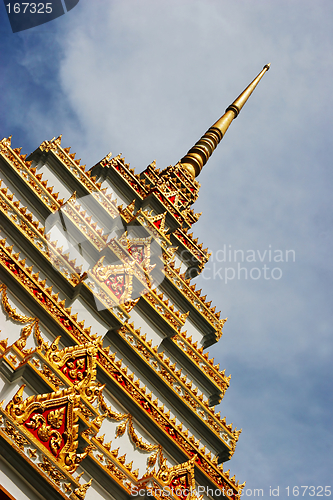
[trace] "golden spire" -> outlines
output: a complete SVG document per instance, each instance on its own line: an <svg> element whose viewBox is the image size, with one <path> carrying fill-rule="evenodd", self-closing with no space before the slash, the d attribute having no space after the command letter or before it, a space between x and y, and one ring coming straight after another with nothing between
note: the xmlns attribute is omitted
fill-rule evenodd
<svg viewBox="0 0 333 500"><path fill-rule="evenodd" d="M266 64L258 75L250 84L226 110L225 114L214 124L188 152L180 161L180 162L188 171L194 177L198 176L202 168L206 163L226 132L233 119L237 117L240 111L266 71L270 69L270 64Z"/></svg>

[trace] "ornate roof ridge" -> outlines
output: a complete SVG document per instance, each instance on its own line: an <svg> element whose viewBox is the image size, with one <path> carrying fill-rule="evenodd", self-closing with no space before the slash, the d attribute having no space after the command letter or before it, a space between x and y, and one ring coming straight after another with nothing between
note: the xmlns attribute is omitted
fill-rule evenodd
<svg viewBox="0 0 333 500"><path fill-rule="evenodd" d="M57 246L57 241L52 241L51 238L46 235L44 239L48 246L52 246L55 251L72 267L73 271L78 274L78 275L75 281L76 285L79 278L79 275L82 271L82 265L77 267L74 260L69 260L69 253L63 253L63 246ZM155 300L162 300L163 304L163 308L165 307L170 310L168 314L169 318L176 315L183 325L188 313L180 313L179 311L175 310L172 304L170 306L169 300L164 300L154 289L150 289L146 298L151 302L149 293L155 294ZM70 207L75 209L77 214L83 217L85 216L85 212L80 212L79 207L74 204L74 207ZM33 224L32 217L29 212L23 214L27 220ZM39 231L42 235L44 232L44 228L38 228L38 223L34 225ZM98 233L97 233L100 238L101 243L104 247L105 239ZM68 203L64 203L63 208L65 209L65 213L70 217L70 215L65 208ZM83 220L89 225L89 221L87 217ZM12 195L7 195L7 199L11 200ZM44 254L49 258L49 251ZM6 194L4 189L0 190L3 194ZM91 241L90 235L86 234ZM16 203L18 208L18 202L13 202ZM68 279L68 276L64 276ZM154 303L151 304L154 306Z"/></svg>
<svg viewBox="0 0 333 500"><path fill-rule="evenodd" d="M14 421L0 406L0 434L4 440L8 442L31 467L44 477L47 482L51 484L60 495L65 499L71 498L71 500L84 500L85 496L84 493L91 483L79 484L80 475L75 477L57 462L46 455L42 449L42 445L38 446L28 434L23 435L19 430L19 426ZM36 461L38 448L40 452L40 462ZM81 490L82 495L76 496ZM63 490L59 489L62 485ZM70 497L66 496L71 493Z"/></svg>
<svg viewBox="0 0 333 500"><path fill-rule="evenodd" d="M162 177L154 175L156 182L149 183L148 184L146 178L142 176L145 175L148 168L152 168L152 164L149 165L146 170L139 174L134 174L134 169L130 169L128 164L126 164L124 158L120 158L121 154L111 159L109 155L99 162L103 167L111 167L118 171L118 172L123 178L134 190L138 194L139 194L142 200L150 194L155 194L163 204L169 212L171 214L182 224L184 223L192 225L198 218L192 213L184 210L180 210L167 198L166 194L161 189L160 185L162 181ZM177 194L179 194L179 190L176 186ZM156 189L160 194L155 193ZM155 171L158 170L154 166Z"/></svg>
<svg viewBox="0 0 333 500"><path fill-rule="evenodd" d="M187 381L187 376L181 376L181 369L176 369L176 362L170 365L170 358L163 352L158 352L158 345L152 347L152 341L146 341L146 334L141 334L140 329L135 329L133 323L126 323L119 331L122 337L126 340L129 345L137 351L142 359L152 367L157 374L163 378L165 382L169 385L177 396L182 398L185 403L197 414L202 421L208 425L219 438L221 437L220 433L227 432L232 435L232 428L226 424L225 418L221 420L220 413L215 413L215 407L209 407L209 399L203 400L203 394L197 396L198 388L194 386L192 380ZM162 364L163 368L158 371L154 363L149 363L149 357L153 357L157 362ZM136 336L136 341L139 339L141 346L134 345L131 335ZM173 384L178 384L180 387L175 391ZM126 331L130 331L130 335L126 336ZM170 376L175 379L170 383ZM216 430L218 426L222 429L220 431ZM181 388L184 394L181 396ZM230 385L227 382L226 386Z"/></svg>
<svg viewBox="0 0 333 500"><path fill-rule="evenodd" d="M154 289L150 289L148 295L144 298L153 304L154 308L156 300L160 302L161 300L163 305L163 310L166 306L166 308L171 310L167 314L166 320L170 323L170 314L176 314L177 317L177 311L172 311L169 305L169 301L163 301L163 294L161 298L159 294ZM7 246L6 251L18 262L31 274L32 272L32 268L26 267L24 260L19 261L19 253L12 256L12 246ZM182 315L178 312L179 321L180 319L183 325L188 314L189 313L182 314ZM46 289L46 292L51 295L53 286L51 286ZM36 273L31 276L35 279L39 280L39 273ZM39 284L45 288L45 280L40 280ZM52 298L58 301L58 294L53 294ZM64 310L68 313L70 313L70 307ZM191 343L191 339L184 338L190 343ZM1 244L5 245L5 240L2 240ZM154 295L154 299L149 295L150 293ZM175 326L172 321L170 326L174 327ZM52 246L55 246L55 242L51 242ZM60 305L64 306L63 300ZM187 334L181 333L182 337ZM195 345L191 344L193 348L195 349ZM200 355L200 350L196 352ZM70 261L69 264L74 265ZM76 317L71 318L76 320ZM78 268L77 271L81 271ZM176 332L178 329L176 327ZM206 355L203 356L206 358ZM212 362L209 364L212 365ZM167 302L167 304L164 303Z"/></svg>
<svg viewBox="0 0 333 500"><path fill-rule="evenodd" d="M172 234L179 242L199 260L200 264L200 269L202 269L204 265L208 262L211 253L208 253L208 248L203 250L202 248L202 244L197 245L197 239L195 240L192 239L193 233L187 234L187 231L179 228L177 228Z"/></svg>
<svg viewBox="0 0 333 500"><path fill-rule="evenodd" d="M152 215L152 209L151 211L140 208L136 213L134 219L136 219L140 222L143 222L144 227L148 226L144 224L144 220L148 222L148 224L152 229L152 234L158 237L158 239L162 238L161 247L165 249L169 246L172 246L170 241L170 237L167 233L169 229L165 229L165 224L166 212L156 215Z"/></svg>
<svg viewBox="0 0 333 500"><path fill-rule="evenodd" d="M186 452L184 446L187 442L187 446L194 447L196 448L194 452L198 454L198 460L196 463L203 472L207 473L207 470L201 465L206 460L210 465L208 475L215 482L213 471L215 468L215 475L216 479L221 473L221 470L218 471L217 465L218 461L217 457L212 457L211 452L205 453L204 449L199 449L199 441L194 438L188 436L188 429L183 430L183 423L178 425L174 425L168 416L163 404L158 407L158 399L152 400L152 393L146 394L145 386L139 389L139 381L135 381L134 385L139 393L141 398L144 397L148 402L148 406L152 405L154 409L154 413L157 411L160 416L168 422L168 425L175 429L176 435L178 434L182 437L181 441L185 443L182 445L176 441L179 446ZM230 452L230 456L232 456L238 439L238 435L233 438ZM128 375L118 366L121 373L128 379ZM104 367L104 363L101 362L101 358L99 358L99 363ZM164 430L164 427L159 424L159 427Z"/></svg>
<svg viewBox="0 0 333 500"><path fill-rule="evenodd" d="M33 278L38 281L40 286L42 286L49 295L58 303L58 293L53 295L52 296L52 291L53 285L45 289L45 280L39 280L39 272L32 275ZM26 267L24 260L19 261L19 253L12 255L12 251L13 247L11 246L5 248L7 252L10 255L26 269L31 276L32 268ZM155 299L163 302L164 307L168 307L168 304L164 304L163 297L159 297L156 291L150 288L150 293L154 294ZM184 314L178 318L181 319L183 324L188 314ZM65 303L66 302L62 301L57 305L64 307ZM64 309L67 314L71 314L70 313L71 308ZM2 246L5 244L5 240L1 240ZM76 321L76 316L72 316L72 320ZM185 335L185 341L186 339L190 344L191 340L187 339ZM181 333L182 337L184 337L185 333ZM195 345L191 344L193 348L195 349ZM145 298L149 300L149 295ZM200 350L196 352L200 355ZM202 356L206 359L206 355ZM209 363L212 365L212 362ZM169 315L171 311L170 310Z"/></svg>
<svg viewBox="0 0 333 500"><path fill-rule="evenodd" d="M114 212L114 203L111 203L110 199L103 193L104 189L101 189L102 182L96 182L96 177L92 175L90 170L85 169L86 165L81 165L79 160L75 160L75 153L69 155L70 148L63 148L61 145L61 136L54 138L50 141L45 141L40 145L39 149L46 152L50 151L57 157L73 176L76 181L80 183L93 195L99 195L94 197L111 217Z"/></svg>
<svg viewBox="0 0 333 500"><path fill-rule="evenodd" d="M0 250L0 261L12 275L29 293L34 295L36 302L48 312L71 339L79 343L93 342L99 351L97 363L112 376L115 369L121 372L121 377L127 379L132 388L128 393L136 403L135 390L141 395L153 412L150 416L164 432L171 435L167 429L168 425L172 427L178 437L177 444L186 454L194 452L198 457L195 461L200 470L217 484L222 484L216 472L222 468L217 465L217 457L212 457L210 452L206 453L205 449L200 448L196 437L189 435L188 429L183 430L182 423L178 425L170 419L170 411L159 405L158 398L152 400L152 394L146 394L146 387L140 387L140 379L134 381L134 375L128 372L128 367L122 367L122 360L115 361L102 347L101 338L90 334L90 327L83 330L83 324L77 323L77 315L71 315L71 308L65 308L65 300L59 301L58 293L52 295L52 287L46 287L46 279L39 278L39 272L32 274L32 268L27 267L24 259L19 261L19 253L13 254L13 246L5 247L5 239L0 244L10 258L5 261L3 258L5 254ZM154 230L164 242L162 248L166 251L171 242L169 236L163 227L154 225L155 219L161 220L167 214L160 214L153 216L143 210L134 215L135 203L131 203L124 209L119 207L106 196L106 192L101 189L102 182L96 182L96 177L89 172L85 172L85 166L80 164L80 160L75 160L75 153L70 155L70 148L61 148L61 135L58 138L43 142L39 149L54 154L72 174L73 178L82 183L88 192L93 193L95 198L110 215L110 210L118 210L127 222L133 220L138 214L155 227ZM3 139L0 143L0 153L20 174L26 184L38 194L44 204L52 211L64 205L63 200L58 200L58 193L53 194L53 187L48 187L47 181L42 181L42 174L37 174L37 167L31 167L31 162L26 161L26 155L21 155L21 148L11 149L10 139ZM225 372L219 372L219 365L214 365L214 359L208 359L208 354L203 354L202 348L198 349L196 342L192 343L192 338L186 336L186 332L180 332L180 328L175 329L179 331L171 340L178 346L180 341L186 345L186 355L193 360L199 359L198 366L204 373L209 372L209 376L216 386L216 377L224 381L224 388L228 387L230 378L225 377ZM177 196L185 196L185 187L180 183L189 181L198 189L189 173L178 164L157 174L161 180L168 169L172 178L164 191L160 188L160 183L155 183L155 189L159 190L166 199L175 195L174 203L168 200L169 204L173 205L171 216L178 210L176 200ZM196 388L192 389L192 382L188 382L186 377L177 376L182 388L190 393L209 413L209 426L216 432L216 426L223 428L232 438L228 444L224 443L229 450L229 457L233 454L240 432L226 424L225 418L221 419L220 413L215 414L215 407L210 408L208 403L202 403L197 395ZM207 260L207 249L203 250L197 239L193 239L193 234L187 234L187 228L176 228L175 235L190 252L193 252L201 263L201 269ZM153 296L153 302L157 301L160 307L166 308L169 314L178 317L184 325L188 313L175 312L173 305L154 289L150 289L147 293ZM96 231L98 223L92 222L92 217L74 203L73 207L63 206L64 210L71 208L93 232L93 236L102 239L103 229ZM130 169L123 158L116 157L110 161L128 175L124 180L133 188L131 181L135 181L135 185L145 183L139 175L135 175L134 170ZM206 298L196 294L192 286L188 286L184 277L184 281L187 287L193 294L193 299L197 298L201 302L222 328L225 320L220 320L216 317L215 308L210 308L211 303L206 303ZM168 372L173 371L170 365L170 359L163 353L156 352L156 357ZM193 220L196 216L191 209L185 208L181 217ZM62 248L57 248L56 242L52 242L51 246L66 260L66 254L62 256ZM7 190L0 190L1 194L8 199L10 204L13 200L13 195L7 196ZM40 233L39 223L35 221L35 227L31 216L30 225L34 226L36 231ZM142 198L143 189L149 194L148 189L141 186L137 194ZM175 177L177 168L182 179L179 183ZM19 202L13 202L14 207L19 211L20 207ZM22 216L29 219L30 215L25 212ZM75 261L69 261L70 266L75 266ZM30 278L34 291L28 284ZM122 390L127 391L127 382ZM152 170L156 171L156 167L151 165ZM61 310L60 316L55 309ZM32 318L36 325L37 318ZM82 271L78 267L74 267L78 271ZM130 472L130 464L126 464ZM187 399L186 404L192 405ZM25 169L22 176L23 164ZM152 353L156 350L151 348ZM167 425L162 424L163 420Z"/></svg>
<svg viewBox="0 0 333 500"><path fill-rule="evenodd" d="M22 215L28 222L31 225L43 236L44 234L44 228L43 226L39 227L40 223L39 219L38 221L33 220L34 216L32 212L28 211L26 206L23 206L23 205L20 200L16 201L13 201L13 197L15 196L15 193L8 193L8 187L2 188L1 187L3 181L4 180L0 179L0 191L6 198L10 202L12 206L19 210L19 211ZM20 205L21 203L22 207L20 209Z"/></svg>
<svg viewBox="0 0 333 500"><path fill-rule="evenodd" d="M218 486L220 481L223 481L220 479L220 473L217 472L217 470L214 472L215 467L214 464L215 463L211 456L210 451L207 456L206 453L204 456L201 451L197 449L196 452L199 452L200 458L198 463L203 464L208 461L207 466L202 467L202 465L199 466L201 470L206 473L208 472L208 475ZM142 399L142 396L146 399L149 407L149 405L153 405L154 408L153 413L155 415L156 410L160 415L159 419L163 414L162 420L165 419L168 421L167 415L165 413L164 404L159 408L157 401L153 401L149 402L149 397L147 400L146 398L150 395L144 396L142 390L139 390ZM187 432L182 430L182 425L175 427L176 435L179 435L180 442L177 444L183 447L183 441L188 442L188 446L193 446L195 442L191 444L190 443ZM77 329L71 327L71 329L68 333L75 341L84 342L82 337L82 333ZM105 352L100 351L99 363L105 368L109 365L102 362L103 355L105 357ZM89 335L90 331L90 327L89 329L85 329L85 336L87 336L89 342L94 336ZM235 440L233 440L233 445L230 451L230 455L232 455L236 444ZM62 322L60 322L62 327L67 331L69 325L65 327ZM136 391L138 389L134 383L132 390ZM116 365L115 366L122 372L123 370ZM64 301L60 304L64 307ZM100 341L95 337L97 343ZM110 356L106 358L110 360ZM71 311L69 310L67 314ZM102 353L102 358L100 357ZM172 424L170 422L168 425ZM210 464L208 467L208 463ZM216 461L217 464L217 458ZM157 419L157 414L156 417ZM162 427L164 430L163 426ZM125 376L127 378L124 373Z"/></svg>
<svg viewBox="0 0 333 500"><path fill-rule="evenodd" d="M129 165L125 163L125 159L120 154L112 158L111 157L111 153L110 153L100 161L97 165L99 164L103 167L111 167L118 171L118 172L130 187L132 187L136 193L142 200L148 192L146 186L141 181L139 175L134 173L134 169L131 169ZM96 165L90 169L94 169Z"/></svg>
<svg viewBox="0 0 333 500"><path fill-rule="evenodd" d="M39 178L35 175L36 171L36 167L31 167L32 161L26 160L26 155L21 155L20 152L21 148L11 149L11 136L7 139L5 138L0 141L0 154L5 158L6 158L12 168L18 172L29 188L34 190L45 205L51 210L55 210L61 206L63 200L58 200L59 193L53 193L53 187L47 188L47 181L41 181L41 173Z"/></svg>
<svg viewBox="0 0 333 500"><path fill-rule="evenodd" d="M56 241L50 242L46 234L44 237L44 227L39 227L37 223L32 218L33 214L27 211L26 207L19 208L20 201L14 202L11 201L13 195L9 195L0 208L10 220L17 230L25 234L25 236L29 239L39 252L41 252L48 261L57 268L60 273L69 281L76 285L79 280L80 266L75 265L75 260L70 261L67 254L62 254L62 247L56 248ZM2 194L6 196L6 195L3 189L0 192L0 199ZM11 217L7 214L8 210L12 211ZM17 252L17 260L21 252ZM5 243L6 239L5 237L1 242ZM50 244L54 248L50 249ZM68 265L70 269L66 269Z"/></svg>
<svg viewBox="0 0 333 500"><path fill-rule="evenodd" d="M181 370L175 370L175 364L170 366L170 362L169 358L164 359L164 353L157 353L157 346L151 348L151 341L146 342L146 335L140 333L140 329L136 330L134 329L134 325L126 323L121 329L120 333L126 330L130 330L132 334L136 335L144 345L145 349L149 350L156 359L163 364L167 371L171 371L181 385L187 388L185 390L190 392L200 406L204 403L204 407L203 409L211 411L207 403L202 402L202 397L197 397L197 390L192 389L192 383L186 383L186 378L180 377ZM0 294L2 291L2 302L7 313L18 321L23 322L31 321L31 326L23 336L18 347L22 350L25 346L27 337L31 334L33 328L35 325L35 334L40 345L46 349L46 344L41 338L37 327L37 332L35 324L38 318L32 318L22 317L16 313L14 308L9 305L6 293L6 285L0 285ZM82 346L78 345L74 347L65 347L61 352L65 354L74 350L78 350L82 349ZM50 377L43 369L43 375L54 385L54 377ZM208 425L214 430L214 424L209 417ZM77 313L71 317L77 320ZM168 379L161 373L161 374L168 384ZM48 348L47 351L54 352L54 348L52 349ZM70 307L65 310L70 314ZM58 345L59 337L55 345ZM48 357L44 359L48 362ZM226 426L228 431L230 427ZM112 356L116 356L114 352ZM221 424L224 424L223 419ZM57 373L58 376L62 374Z"/></svg>
<svg viewBox="0 0 333 500"><path fill-rule="evenodd" d="M124 265L131 265L131 271L136 278L140 281L144 288L143 292L141 294L141 299L150 304L152 308L156 310L161 317L171 326L175 333L179 332L181 328L184 324L187 317L188 313L183 313L174 308L173 304L169 302L169 299L164 299L163 294L159 294L157 290L150 285L147 280L145 267L136 261L127 250L123 243L124 235L122 237L116 240L111 240L108 245L119 259L126 263ZM88 271L88 276L95 281L97 277L99 286L106 290L103 279L99 277L98 270L103 268L101 258L96 264L93 269ZM85 283L95 294L96 290L89 281ZM131 308L131 305L126 305L126 301L124 306L128 313ZM126 258L125 256L120 252L126 252ZM119 246L122 251L117 251ZM134 306L136 302L132 300ZM131 300L128 298L127 302Z"/></svg>
<svg viewBox="0 0 333 500"><path fill-rule="evenodd" d="M197 349L197 342L192 343L192 337L186 337L187 330L171 338L172 341L181 348L183 353L186 355L199 366L200 366L207 376L211 379L213 383L219 387L224 395L225 392L229 385L231 375L228 377L225 376L225 370L219 371L219 364L214 366L214 358L208 360L209 353L203 353L203 347Z"/></svg>
<svg viewBox="0 0 333 500"><path fill-rule="evenodd" d="M166 425L158 424L163 431L169 436L169 431L165 430L171 425L174 429L175 434L178 438L177 445L187 453L186 448L195 446L195 453L198 453L198 461L196 462L202 472L208 475L213 482L218 485L221 480L221 472L218 472L217 465L217 459L211 457L211 453L203 454L198 447L189 440L188 435L188 431L182 431L182 424L174 426L168 418L163 405L159 407L157 401L150 401L149 394L145 394L137 385L128 378L120 367L110 360L112 359L103 350L99 350L99 355L98 362L107 372L113 373L112 370L119 370L122 377L126 377L130 384L131 388L131 399L136 392L147 401L146 403L152 412L146 414L155 420L165 422ZM71 318L70 313L70 308L65 309L65 300L58 302L58 297L52 296L52 302L56 299L55 303L57 307L62 313L62 318L55 317L61 328L65 330L67 335L71 337L77 342L83 343L94 340L98 346L101 342L101 338L90 334L90 327L83 330L76 321ZM53 307L52 303L48 304L49 299L46 300L45 282L38 279L38 273L31 277L42 288L43 292L36 292L35 296L38 301L43 301L43 308ZM15 261L7 266L17 280L25 279L17 270L18 264L14 264ZM233 453L239 436L235 434L231 444L230 453L231 457ZM0 250L0 262L2 256ZM22 286L27 287L27 283ZM10 251L6 254L11 255Z"/></svg>
<svg viewBox="0 0 333 500"><path fill-rule="evenodd" d="M91 327L83 329L85 321L77 322L77 314L71 316L71 307L65 308L65 300L59 300L59 292L53 294L52 291L53 286L46 287L46 280L39 279L39 272L32 274L32 269L26 266L24 260L19 261L17 253L12 255L13 245L5 247L6 239L2 239L0 242L0 247L5 251L7 255L11 257L15 263L14 267L10 268L7 266L10 270L15 269L15 265L21 268L31 280L35 282L36 286L40 288L40 292L38 293L46 294L55 306L67 317L65 321L59 324L67 330L66 325L70 322L69 321L78 326L81 331L85 334L85 341L97 340L97 335L91 335L90 333ZM15 275L17 279L21 280L20 272L16 272Z"/></svg>
<svg viewBox="0 0 333 500"><path fill-rule="evenodd" d="M163 169L160 173L161 177L169 176L171 172L181 179L184 183L185 184L187 184L193 188L194 192L197 192L200 188L201 186L199 182L190 174L186 168L183 168L181 161L180 161L174 165L171 165Z"/></svg>
<svg viewBox="0 0 333 500"><path fill-rule="evenodd" d="M207 302L206 300L206 296L199 295L201 294L201 289L196 291L195 292L196 284L190 285L191 278L187 279L185 276L185 273L180 274L180 267L175 269L175 262L174 260L170 262L165 262L167 269L167 274L170 278L174 273L176 279L184 285L191 295L193 301L199 300L202 304L210 313L219 324L219 328L222 328L226 320L220 320L220 312L215 312L216 306L211 307L211 301Z"/></svg>

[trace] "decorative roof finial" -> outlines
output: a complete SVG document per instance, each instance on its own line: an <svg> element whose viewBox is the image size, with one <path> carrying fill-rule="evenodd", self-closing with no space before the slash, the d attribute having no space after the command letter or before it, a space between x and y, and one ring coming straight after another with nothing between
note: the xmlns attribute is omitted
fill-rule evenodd
<svg viewBox="0 0 333 500"><path fill-rule="evenodd" d="M270 67L270 63L265 65L260 73L226 110L225 114L216 122L188 152L180 161L181 165L194 177L198 176L202 168L206 163L226 132L233 119L237 117L240 111L266 71L268 71Z"/></svg>

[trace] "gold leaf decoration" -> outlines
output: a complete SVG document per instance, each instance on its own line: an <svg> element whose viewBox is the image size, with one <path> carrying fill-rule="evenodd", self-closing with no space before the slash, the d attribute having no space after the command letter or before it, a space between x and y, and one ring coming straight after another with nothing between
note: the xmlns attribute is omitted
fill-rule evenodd
<svg viewBox="0 0 333 500"><path fill-rule="evenodd" d="M76 497L80 500L84 500L86 495L87 490L90 486L92 482L92 479L90 479L90 481L82 485L78 488L74 490L74 493ZM72 496L71 497L72 499Z"/></svg>
<svg viewBox="0 0 333 500"><path fill-rule="evenodd" d="M158 450L153 453L153 454L149 456L148 461L148 467L151 467L155 465L157 459L158 451Z"/></svg>
<svg viewBox="0 0 333 500"><path fill-rule="evenodd" d="M116 431L116 438L120 436L124 435L124 432L125 433L128 420L125 420L122 424L118 425Z"/></svg>
<svg viewBox="0 0 333 500"><path fill-rule="evenodd" d="M21 350L25 348L26 346L27 339L30 335L34 328L38 323L38 319L34 319L36 320L25 326L24 327L21 331L21 337L15 343L16 346Z"/></svg>
<svg viewBox="0 0 333 500"><path fill-rule="evenodd" d="M7 294L7 286L4 284L0 284L0 295L2 292L2 304L5 311L9 318L20 323L28 323L21 331L19 339L14 343L21 351L25 348L27 340L34 328L37 329L39 320L37 319L39 318L26 316L18 313L15 308L10 305ZM7 344L2 343L3 347L7 348Z"/></svg>
<svg viewBox="0 0 333 500"><path fill-rule="evenodd" d="M144 451L148 451L149 452L159 448L159 445L153 445L146 443L140 438L138 436L135 432L132 421L132 417L130 416L128 420L129 424L129 433L132 440L135 445L140 449Z"/></svg>
<svg viewBox="0 0 333 500"><path fill-rule="evenodd" d="M2 291L2 304L6 313L7 313L9 317L15 321L22 323L25 323L36 320L36 318L25 316L18 313L17 313L16 309L12 307L9 303L6 290L7 290L7 286L5 284L1 284L3 285L0 285L0 294Z"/></svg>

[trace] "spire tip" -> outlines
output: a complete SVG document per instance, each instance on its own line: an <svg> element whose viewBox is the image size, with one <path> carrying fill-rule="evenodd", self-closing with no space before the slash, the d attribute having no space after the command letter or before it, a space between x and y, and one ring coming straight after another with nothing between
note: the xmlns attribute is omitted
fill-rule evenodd
<svg viewBox="0 0 333 500"><path fill-rule="evenodd" d="M193 177L197 176L225 134L231 123L238 115L252 93L263 76L270 69L270 62L263 67L263 68L259 74L226 110L225 114L214 124L188 152L180 161L182 165Z"/></svg>

